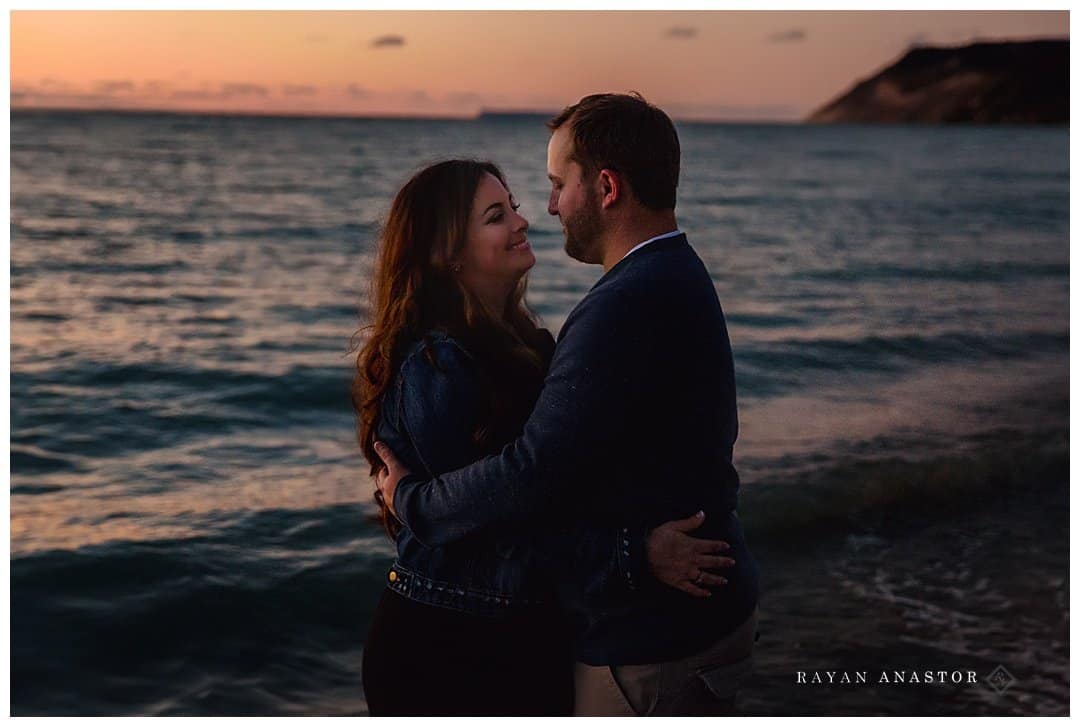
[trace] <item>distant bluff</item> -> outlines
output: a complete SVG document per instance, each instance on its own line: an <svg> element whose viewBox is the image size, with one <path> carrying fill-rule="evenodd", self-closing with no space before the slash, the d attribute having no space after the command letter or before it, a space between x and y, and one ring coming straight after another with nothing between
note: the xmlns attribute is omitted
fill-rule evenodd
<svg viewBox="0 0 1080 727"><path fill-rule="evenodd" d="M898 61L870 78L859 82L849 91L810 114L805 121L812 123L890 123L1067 124L1069 117L1069 40L981 42L961 47L913 47Z"/></svg>

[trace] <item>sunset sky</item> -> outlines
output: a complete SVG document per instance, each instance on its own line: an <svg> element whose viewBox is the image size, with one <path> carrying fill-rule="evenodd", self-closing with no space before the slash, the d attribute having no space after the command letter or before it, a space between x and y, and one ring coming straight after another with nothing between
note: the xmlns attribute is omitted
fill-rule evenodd
<svg viewBox="0 0 1080 727"><path fill-rule="evenodd" d="M482 109L555 110L592 92L637 90L678 118L796 120L899 57L912 44L962 44L977 39L1019 39L1069 36L1067 11L1036 12L885 12L756 12L736 11L688 12L332 11L191 11L16 11L11 14L11 107L127 108L319 114L472 115Z"/></svg>

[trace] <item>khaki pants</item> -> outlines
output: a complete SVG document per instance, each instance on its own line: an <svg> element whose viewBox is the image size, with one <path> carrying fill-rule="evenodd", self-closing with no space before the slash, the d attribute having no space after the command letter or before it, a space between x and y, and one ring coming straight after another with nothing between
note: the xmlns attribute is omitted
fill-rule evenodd
<svg viewBox="0 0 1080 727"><path fill-rule="evenodd" d="M701 652L684 659L656 664L613 666L592 666L581 663L575 663L575 716L721 716L733 714L737 690L753 670L752 656L758 613L756 608L749 618L733 632Z"/></svg>

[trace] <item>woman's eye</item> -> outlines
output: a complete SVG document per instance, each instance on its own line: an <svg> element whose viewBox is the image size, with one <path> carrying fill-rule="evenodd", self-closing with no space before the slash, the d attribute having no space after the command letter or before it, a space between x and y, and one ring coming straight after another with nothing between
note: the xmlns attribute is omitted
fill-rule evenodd
<svg viewBox="0 0 1080 727"><path fill-rule="evenodd" d="M492 216L488 221L489 224L496 223L503 219L503 215L501 212Z"/></svg>

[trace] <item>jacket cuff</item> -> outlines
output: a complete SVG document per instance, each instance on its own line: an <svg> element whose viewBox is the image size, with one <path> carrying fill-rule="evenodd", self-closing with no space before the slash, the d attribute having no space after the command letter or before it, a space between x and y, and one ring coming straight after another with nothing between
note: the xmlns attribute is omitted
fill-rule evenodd
<svg viewBox="0 0 1080 727"><path fill-rule="evenodd" d="M636 590L644 584L648 573L648 565L645 545L646 533L642 529L627 527L620 527L617 532L617 538L618 568L622 582L631 590Z"/></svg>
<svg viewBox="0 0 1080 727"><path fill-rule="evenodd" d="M413 531L413 529L406 519L406 513L409 497L416 488L425 482L424 478L415 474L408 474L399 481L395 489L393 497L393 510L396 517L403 525Z"/></svg>

